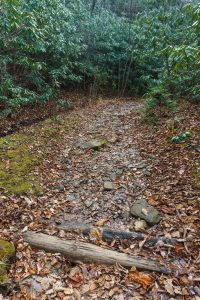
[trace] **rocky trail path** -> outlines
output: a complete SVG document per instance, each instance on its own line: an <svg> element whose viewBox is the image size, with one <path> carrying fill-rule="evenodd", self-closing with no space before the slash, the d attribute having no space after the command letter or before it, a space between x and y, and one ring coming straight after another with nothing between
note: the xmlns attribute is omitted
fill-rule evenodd
<svg viewBox="0 0 200 300"><path fill-rule="evenodd" d="M60 159L60 164L64 165L64 171L62 172L63 184L65 191L63 195L65 198L65 205L68 209L63 216L57 217L57 222L64 220L68 222L76 222L93 223L100 219L108 219L110 225L118 227L125 225L128 218L131 205L137 197L141 197L144 193L146 182L145 177L150 175L150 171L141 158L138 152L136 143L134 141L134 118L132 112L140 107L134 103L123 103L121 104L112 104L102 111L99 111L97 116L90 123L90 116L79 134L74 138L73 131L70 137L66 135L65 140L66 147L64 156L62 153ZM94 150L92 142L99 144L99 149Z"/></svg>
<svg viewBox="0 0 200 300"><path fill-rule="evenodd" d="M145 299L186 299L199 300L200 294L198 265L200 261L198 254L198 201L196 192L193 188L194 182L189 183L189 159L197 159L195 150L191 153L183 148L173 148L162 140L164 127L156 131L147 131L141 127L140 118L141 102L130 100L119 101L115 99L100 102L91 107L75 109L69 113L22 130L19 134L28 145L25 155L20 156L21 161L29 156L27 150L37 155L41 163L22 177L27 180L26 185L36 185L35 180L40 183L41 189L38 194L31 194L0 195L0 210L4 218L0 225L2 238L14 242L16 249L16 259L10 271L8 283L4 284L4 289L0 288L0 300L2 295L7 299L81 300L86 299L138 300ZM99 247L155 261L171 269L172 273L167 275L133 269L129 270L117 264L110 267L91 263L86 264L79 260L72 263L65 257L57 253L51 254L41 250L36 250L24 241L23 234L29 230L79 242L88 242ZM141 234L144 238L139 240L114 238L109 241L103 240L101 233L95 230L86 237L79 231L64 231L63 227L70 225L88 226ZM16 146L14 140L18 141L18 134L0 143L5 153ZM162 239L153 244L144 243L150 238L166 238L184 241L189 237L187 243L166 244ZM21 175L27 165L24 163L18 175ZM170 150L176 159L171 163ZM181 174L180 181L177 181L177 170ZM183 156L185 157L184 166L180 165ZM166 155L162 154L166 147ZM193 123L197 122L194 117Z"/></svg>

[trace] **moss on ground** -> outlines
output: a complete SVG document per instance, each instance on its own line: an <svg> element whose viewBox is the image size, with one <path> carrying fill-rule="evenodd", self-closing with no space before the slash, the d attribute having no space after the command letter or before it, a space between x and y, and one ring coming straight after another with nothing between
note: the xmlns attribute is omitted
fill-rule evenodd
<svg viewBox="0 0 200 300"><path fill-rule="evenodd" d="M65 117L64 115L58 122L51 119L48 119L24 131L26 133L20 133L20 132L0 138L0 192L7 194L38 194L42 191L39 182L39 178L34 175L35 168L42 163L44 157L53 153L55 147L59 147L63 142L63 136L72 129L80 126L82 120L84 119L82 115L76 113ZM52 153L48 153L50 148ZM30 149L36 149L34 151Z"/></svg>
<svg viewBox="0 0 200 300"><path fill-rule="evenodd" d="M198 188L200 188L200 170L198 170L195 175L196 179L196 183Z"/></svg>
<svg viewBox="0 0 200 300"><path fill-rule="evenodd" d="M15 247L10 243L1 239L0 240L0 284L3 284L7 279L7 269L9 260L13 255L14 257L15 251Z"/></svg>
<svg viewBox="0 0 200 300"><path fill-rule="evenodd" d="M38 183L36 179L33 174L33 171L38 162L38 158L29 150L29 144L32 142L29 136L25 134L18 133L11 136L8 136L0 139L0 189L6 193L17 194L21 194L36 193L40 192L40 188Z"/></svg>

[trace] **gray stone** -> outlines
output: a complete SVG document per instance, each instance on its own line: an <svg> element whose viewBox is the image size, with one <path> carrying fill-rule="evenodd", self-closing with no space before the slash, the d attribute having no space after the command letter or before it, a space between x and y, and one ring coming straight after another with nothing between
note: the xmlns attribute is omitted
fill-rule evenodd
<svg viewBox="0 0 200 300"><path fill-rule="evenodd" d="M40 293L49 289L49 288L52 283L53 279L48 277L42 277L37 275L33 275L33 276L27 278L21 281L21 284L29 284L29 290L30 292L34 290L35 291L38 293Z"/></svg>
<svg viewBox="0 0 200 300"><path fill-rule="evenodd" d="M128 221L130 217L130 212L129 211L125 211L122 213L122 217L124 221Z"/></svg>
<svg viewBox="0 0 200 300"><path fill-rule="evenodd" d="M106 146L107 144L107 140L105 139L94 139L90 141L82 144L81 143L80 148L85 149L90 149L97 150L97 151Z"/></svg>
<svg viewBox="0 0 200 300"><path fill-rule="evenodd" d="M110 181L105 181L104 184L104 189L105 191L109 191L113 189L113 183Z"/></svg>
<svg viewBox="0 0 200 300"><path fill-rule="evenodd" d="M131 214L136 217L138 217L146 221L149 225L153 225L158 224L161 220L163 215L157 209L150 205L143 199L138 199L131 208Z"/></svg>
<svg viewBox="0 0 200 300"><path fill-rule="evenodd" d="M142 173L147 176L150 176L151 174L148 170L144 169L143 171L142 169Z"/></svg>
<svg viewBox="0 0 200 300"><path fill-rule="evenodd" d="M30 290L35 290L36 292L41 293L43 290L41 284L35 280L32 280L30 286Z"/></svg>
<svg viewBox="0 0 200 300"><path fill-rule="evenodd" d="M194 289L195 293L199 296L200 296L200 288L197 286L195 286Z"/></svg>
<svg viewBox="0 0 200 300"><path fill-rule="evenodd" d="M87 200L84 202L87 208L88 208L93 205L93 200L87 199L89 200Z"/></svg>
<svg viewBox="0 0 200 300"><path fill-rule="evenodd" d="M146 168L146 164L145 163L141 163L135 166L137 167L135 168L140 169L145 169Z"/></svg>
<svg viewBox="0 0 200 300"><path fill-rule="evenodd" d="M145 220L137 220L134 225L135 231L142 231L146 229L147 228L147 224Z"/></svg>
<svg viewBox="0 0 200 300"><path fill-rule="evenodd" d="M116 173L118 176L122 175L124 171L124 167L121 166L117 168Z"/></svg>
<svg viewBox="0 0 200 300"><path fill-rule="evenodd" d="M118 167L115 171L111 173L110 178L113 182L114 181L123 174L124 170L124 167Z"/></svg>

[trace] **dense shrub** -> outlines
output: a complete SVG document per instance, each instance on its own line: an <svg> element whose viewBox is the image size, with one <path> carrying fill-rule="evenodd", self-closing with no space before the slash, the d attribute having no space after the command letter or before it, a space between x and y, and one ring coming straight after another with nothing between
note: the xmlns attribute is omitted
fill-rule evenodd
<svg viewBox="0 0 200 300"><path fill-rule="evenodd" d="M67 88L79 88L89 91L90 96L110 91L122 95L127 92L144 94L150 89L161 86L175 94L191 94L194 99L198 99L200 95L200 42L199 38L200 30L200 5L195 1L185 5L186 1L166 0L144 0L138 1L106 0L102 1L86 0L67 1L61 0L2 0L0 6L0 107L6 115L15 106L34 104L40 101L45 101L54 96L61 85Z"/></svg>
<svg viewBox="0 0 200 300"><path fill-rule="evenodd" d="M74 21L74 17L71 13L60 1L54 0L4 0L1 6L0 33L1 31L0 40L0 101L10 107L21 105L31 104L37 101L44 101L49 99L53 95L55 88L59 87L62 81L75 81L80 79L73 73L74 65L81 49L81 45L75 33L76 29L73 25Z"/></svg>

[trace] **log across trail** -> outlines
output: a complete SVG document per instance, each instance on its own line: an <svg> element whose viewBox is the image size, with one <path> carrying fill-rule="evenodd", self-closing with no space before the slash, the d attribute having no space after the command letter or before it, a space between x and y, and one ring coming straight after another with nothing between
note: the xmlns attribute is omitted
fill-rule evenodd
<svg viewBox="0 0 200 300"><path fill-rule="evenodd" d="M108 227L96 227L87 225L70 223L65 223L65 224L57 226L57 228L65 231L66 232L75 232L81 234L85 236L91 236L96 234L97 230L101 236L103 241L110 242L117 238L121 240L125 240L125 239L129 240L131 239L140 240L144 240L144 245L150 246L154 246L156 243L161 242L164 244L168 245L172 245L186 241L183 239L170 239L163 237L158 238L149 236L143 233L126 231L112 229Z"/></svg>
<svg viewBox="0 0 200 300"><path fill-rule="evenodd" d="M169 274L171 271L164 266L161 265L155 261L132 256L127 254L107 249L88 243L78 241L74 240L64 240L60 238L54 236L50 236L42 233L37 233L29 231L24 234L24 240L32 246L49 252L60 253L67 256L69 260L74 261L78 260L85 262L93 262L98 264L109 265L113 265L117 263L125 267L135 267L142 270L146 270Z"/></svg>

